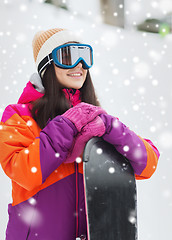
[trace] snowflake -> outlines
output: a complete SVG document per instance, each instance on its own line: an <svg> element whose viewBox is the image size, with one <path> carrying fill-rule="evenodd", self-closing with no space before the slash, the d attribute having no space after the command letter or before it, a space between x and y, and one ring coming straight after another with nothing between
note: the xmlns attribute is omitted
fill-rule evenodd
<svg viewBox="0 0 172 240"><path fill-rule="evenodd" d="M151 13L146 13L146 17L149 18L151 17Z"/></svg>
<svg viewBox="0 0 172 240"><path fill-rule="evenodd" d="M97 154L99 154L99 155L103 153L103 150L101 148L97 148L97 152L96 150Z"/></svg>
<svg viewBox="0 0 172 240"><path fill-rule="evenodd" d="M27 149L23 152L25 152L25 154L29 154L29 150Z"/></svg>
<svg viewBox="0 0 172 240"><path fill-rule="evenodd" d="M32 167L31 170L32 173L36 173L37 172L37 168L36 167Z"/></svg>
<svg viewBox="0 0 172 240"><path fill-rule="evenodd" d="M21 220L26 224L29 226L32 223L33 226L35 227L40 225L42 221L42 217L40 212L33 206L32 205L30 206L25 206L21 209L20 216Z"/></svg>
<svg viewBox="0 0 172 240"><path fill-rule="evenodd" d="M111 90L109 88L105 88L105 92L109 92Z"/></svg>
<svg viewBox="0 0 172 240"><path fill-rule="evenodd" d="M143 154L141 149L140 148L136 148L133 153L134 157L137 159L138 159L142 158Z"/></svg>
<svg viewBox="0 0 172 240"><path fill-rule="evenodd" d="M154 8L157 8L158 7L158 3L156 1L152 1L154 2L151 2L151 6Z"/></svg>
<svg viewBox="0 0 172 240"><path fill-rule="evenodd" d="M144 78L147 77L150 71L150 68L148 64L144 62L140 62L134 65L134 72L136 76L140 78Z"/></svg>
<svg viewBox="0 0 172 240"><path fill-rule="evenodd" d="M120 125L119 121L116 119L112 122L114 123L112 124L114 128L118 128Z"/></svg>
<svg viewBox="0 0 172 240"><path fill-rule="evenodd" d="M131 85L130 84L130 80L129 79L125 79L124 81L124 85L127 86Z"/></svg>
<svg viewBox="0 0 172 240"><path fill-rule="evenodd" d="M114 167L110 167L109 169L109 173L112 174L115 172L115 168Z"/></svg>
<svg viewBox="0 0 172 240"><path fill-rule="evenodd" d="M127 58L123 58L122 60L124 63L127 62Z"/></svg>
<svg viewBox="0 0 172 240"><path fill-rule="evenodd" d="M143 94L145 94L146 89L143 87L139 87L138 92L138 93L142 95Z"/></svg>
<svg viewBox="0 0 172 240"><path fill-rule="evenodd" d="M26 40L26 35L22 34L24 33L19 33L16 38L16 41L20 43L24 43Z"/></svg>
<svg viewBox="0 0 172 240"><path fill-rule="evenodd" d="M167 189L162 192L164 193L162 193L164 198L169 198L171 195L171 190L169 189Z"/></svg>
<svg viewBox="0 0 172 240"><path fill-rule="evenodd" d="M112 70L112 72L114 75L118 75L119 74L119 70L115 68L115 69Z"/></svg>
<svg viewBox="0 0 172 240"><path fill-rule="evenodd" d="M134 63L138 63L139 61L139 57L135 56L135 58L134 56L132 60L133 62Z"/></svg>
<svg viewBox="0 0 172 240"><path fill-rule="evenodd" d="M77 157L76 160L77 163L81 163L82 161L83 160L79 157Z"/></svg>
<svg viewBox="0 0 172 240"><path fill-rule="evenodd" d="M139 109L139 105L135 104L134 104L132 108L133 108L134 111L138 111Z"/></svg>
<svg viewBox="0 0 172 240"><path fill-rule="evenodd" d="M128 219L131 224L135 224L136 222L136 214L135 210L132 210L129 215Z"/></svg>
<svg viewBox="0 0 172 240"><path fill-rule="evenodd" d="M156 127L155 126L151 126L150 129L151 132L155 132L156 131Z"/></svg>
<svg viewBox="0 0 172 240"><path fill-rule="evenodd" d="M55 153L55 157L58 158L60 157L60 153Z"/></svg>
<svg viewBox="0 0 172 240"><path fill-rule="evenodd" d="M27 9L27 5L22 4L22 6L21 4L19 8L21 12L25 12Z"/></svg>
<svg viewBox="0 0 172 240"><path fill-rule="evenodd" d="M22 63L23 65L27 63L26 59L24 58L22 61Z"/></svg>
<svg viewBox="0 0 172 240"><path fill-rule="evenodd" d="M149 56L154 60L156 61L160 61L162 58L162 57L159 53L154 50L150 50L149 52Z"/></svg>
<svg viewBox="0 0 172 240"><path fill-rule="evenodd" d="M14 49L17 48L17 44L13 44L12 46Z"/></svg>
<svg viewBox="0 0 172 240"><path fill-rule="evenodd" d="M28 125L26 126L30 126L29 127L33 125L31 124L33 124L31 120L28 120L26 124Z"/></svg>
<svg viewBox="0 0 172 240"><path fill-rule="evenodd" d="M14 79L13 84L16 85L17 83L16 79L15 81Z"/></svg>
<svg viewBox="0 0 172 240"><path fill-rule="evenodd" d="M127 152L129 151L129 146L125 145L123 148L124 151Z"/></svg>
<svg viewBox="0 0 172 240"><path fill-rule="evenodd" d="M32 198L28 199L28 201L31 205L35 205L36 203L36 202L35 198L31 197Z"/></svg>

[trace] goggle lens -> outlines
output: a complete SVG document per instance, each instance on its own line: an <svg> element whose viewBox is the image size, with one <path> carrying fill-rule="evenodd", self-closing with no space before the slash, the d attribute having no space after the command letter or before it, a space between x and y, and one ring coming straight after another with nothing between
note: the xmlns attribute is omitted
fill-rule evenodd
<svg viewBox="0 0 172 240"><path fill-rule="evenodd" d="M87 68L88 68L92 66L93 60L92 54L92 50L89 45L80 45L76 44L76 45L66 45L57 48L53 50L52 54L53 60L55 64L61 67L68 67L66 66L74 67L78 61L84 61L85 64L86 62Z"/></svg>

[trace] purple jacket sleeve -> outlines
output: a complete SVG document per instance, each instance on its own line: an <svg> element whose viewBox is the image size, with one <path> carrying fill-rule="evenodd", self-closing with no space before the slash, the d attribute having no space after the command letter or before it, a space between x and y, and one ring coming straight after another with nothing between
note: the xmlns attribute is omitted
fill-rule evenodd
<svg viewBox="0 0 172 240"><path fill-rule="evenodd" d="M49 175L65 160L69 150L71 148L74 138L74 137L77 133L77 130L75 126L71 121L66 118L62 116L58 116L53 119L53 120L49 121L47 125L40 133L40 158L42 174L42 182L44 182Z"/></svg>
<svg viewBox="0 0 172 240"><path fill-rule="evenodd" d="M109 115L101 114L100 116L104 122L106 129L106 133L102 136L104 140L112 144L116 148L118 152L125 156L130 162L133 168L135 174L136 174L140 175L145 168L147 164L147 154L145 146L143 142L139 136L138 136L115 117Z"/></svg>

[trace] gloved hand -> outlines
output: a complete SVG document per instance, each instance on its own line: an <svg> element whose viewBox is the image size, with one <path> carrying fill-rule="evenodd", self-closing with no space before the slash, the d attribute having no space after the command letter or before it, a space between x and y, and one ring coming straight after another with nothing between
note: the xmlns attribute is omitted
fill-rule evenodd
<svg viewBox="0 0 172 240"><path fill-rule="evenodd" d="M82 127L84 127L87 123L92 121L95 118L102 113L106 113L101 107L95 106L94 105L82 102L71 108L65 112L62 116L67 118L71 121L72 121L75 126L79 132L81 131Z"/></svg>
<svg viewBox="0 0 172 240"><path fill-rule="evenodd" d="M94 120L90 122L85 126L83 128L81 131L82 132L79 132L74 141L73 146L70 150L64 163L70 163L75 161L77 157L79 157L82 153L86 144L92 137L96 136L101 137L105 132L105 126L102 120L98 115Z"/></svg>

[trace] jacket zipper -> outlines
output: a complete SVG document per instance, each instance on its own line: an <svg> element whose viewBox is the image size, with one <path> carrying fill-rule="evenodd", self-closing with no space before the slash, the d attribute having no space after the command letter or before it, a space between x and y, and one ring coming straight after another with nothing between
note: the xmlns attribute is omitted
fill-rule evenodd
<svg viewBox="0 0 172 240"><path fill-rule="evenodd" d="M75 170L76 174L76 239L78 236L79 222L79 218L78 203L79 199L78 188L78 165L75 161L75 166L76 172Z"/></svg>
<svg viewBox="0 0 172 240"><path fill-rule="evenodd" d="M74 107L73 106L70 93L68 89L66 89L67 92L69 96L70 107Z"/></svg>
<svg viewBox="0 0 172 240"><path fill-rule="evenodd" d="M76 238L78 237L79 229L79 215L78 206L79 208L78 204L79 200L78 187L78 165L75 161L75 165L76 181ZM72 101L71 100L71 96L68 89L66 89L69 96L70 107L73 107Z"/></svg>

